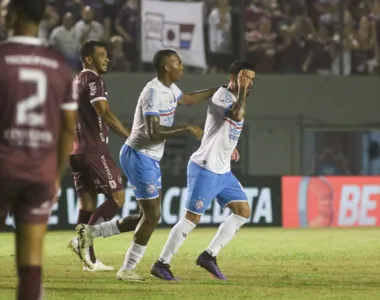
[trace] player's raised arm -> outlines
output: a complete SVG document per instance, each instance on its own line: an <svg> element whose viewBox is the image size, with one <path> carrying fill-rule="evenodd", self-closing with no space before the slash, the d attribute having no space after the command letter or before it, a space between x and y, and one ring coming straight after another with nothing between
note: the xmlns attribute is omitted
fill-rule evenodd
<svg viewBox="0 0 380 300"><path fill-rule="evenodd" d="M235 121L240 122L244 119L245 113L245 109L246 97L253 82L254 76L255 76L255 72L251 70L243 70L238 73L237 80L238 90L237 101L229 106L226 111L226 115L231 119Z"/></svg>
<svg viewBox="0 0 380 300"><path fill-rule="evenodd" d="M187 94L183 94L179 100L178 101L178 105L193 105L208 99L212 97L213 95L220 87L213 87L215 88L206 89L198 91L191 92Z"/></svg>
<svg viewBox="0 0 380 300"><path fill-rule="evenodd" d="M90 102L95 110L98 116L102 118L103 120L115 133L124 138L127 138L130 134L130 130L124 127L123 125L113 112L111 110L108 103L107 96L104 90L104 84L99 76L94 79L94 80L88 83L88 92L90 96Z"/></svg>

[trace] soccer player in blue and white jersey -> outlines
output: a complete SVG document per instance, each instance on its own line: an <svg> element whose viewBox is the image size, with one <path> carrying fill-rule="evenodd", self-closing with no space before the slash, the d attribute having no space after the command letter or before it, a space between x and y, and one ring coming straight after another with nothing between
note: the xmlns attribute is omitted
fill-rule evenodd
<svg viewBox="0 0 380 300"><path fill-rule="evenodd" d="M164 280L176 280L170 269L170 263L173 256L179 249L188 235L198 224L202 215L215 197L221 207L228 207L232 212L220 226L218 232L207 248L196 260L196 264L205 269L218 279L227 280L217 265L216 257L221 249L230 242L242 225L246 223L251 214L246 195L240 183L231 171L230 162L243 127L246 99L255 78L255 69L251 64L245 61L235 61L229 68L229 84L227 88L220 87L209 102L204 135L200 147L190 158L187 171L187 195L186 214L173 228L159 258L150 271L152 275Z"/></svg>
<svg viewBox="0 0 380 300"><path fill-rule="evenodd" d="M132 187L140 208L141 216L137 215L136 221L138 222L132 244L128 250L123 265L117 274L117 279L129 281L140 281L145 279L135 273L136 266L144 255L148 242L159 221L161 214L161 180L160 161L164 152L165 140L176 135L190 133L200 140L204 131L196 125L185 125L173 126L174 116L177 105L191 105L210 98L219 87L188 94L183 94L175 83L182 77L184 69L179 55L173 50L166 49L156 52L153 63L158 76L147 84L140 95L136 109L131 134L122 148L120 154L120 163ZM85 249L92 244L92 239L100 236L107 237L131 230L130 225L132 215L121 220L105 222L95 226L79 225L77 227L82 255L82 260L89 264L86 260Z"/></svg>

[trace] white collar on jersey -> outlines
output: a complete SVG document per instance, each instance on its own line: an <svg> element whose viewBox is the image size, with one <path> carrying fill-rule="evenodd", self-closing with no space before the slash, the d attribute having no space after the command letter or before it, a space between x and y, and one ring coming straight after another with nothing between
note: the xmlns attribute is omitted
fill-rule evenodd
<svg viewBox="0 0 380 300"><path fill-rule="evenodd" d="M83 69L81 72L81 73L86 72L91 72L98 76L99 76L97 73L92 70L88 69Z"/></svg>
<svg viewBox="0 0 380 300"><path fill-rule="evenodd" d="M157 77L155 78L154 79L155 83L156 82L162 87L166 89L172 90L171 89L171 87L169 87L165 86Z"/></svg>
<svg viewBox="0 0 380 300"><path fill-rule="evenodd" d="M43 41L37 38L38 37L24 36L10 36L12 37L8 37L6 41L9 42L22 44L31 45L43 45Z"/></svg>

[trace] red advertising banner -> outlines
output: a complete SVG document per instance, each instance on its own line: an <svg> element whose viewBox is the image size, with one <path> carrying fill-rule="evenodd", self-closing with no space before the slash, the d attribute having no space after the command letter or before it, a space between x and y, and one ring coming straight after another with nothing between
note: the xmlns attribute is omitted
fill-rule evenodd
<svg viewBox="0 0 380 300"><path fill-rule="evenodd" d="M380 176L352 176L312 177L284 176L282 179L282 201L283 227L288 228L311 227L309 228L332 227L349 227L380 226Z"/></svg>

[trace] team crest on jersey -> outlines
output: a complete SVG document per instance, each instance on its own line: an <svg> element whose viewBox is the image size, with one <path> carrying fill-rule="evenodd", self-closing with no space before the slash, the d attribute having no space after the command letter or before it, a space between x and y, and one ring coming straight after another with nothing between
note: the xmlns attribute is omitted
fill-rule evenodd
<svg viewBox="0 0 380 300"><path fill-rule="evenodd" d="M156 185L152 183L148 183L150 184L147 184L146 188L146 192L149 194L154 194L156 191Z"/></svg>
<svg viewBox="0 0 380 300"><path fill-rule="evenodd" d="M221 102L224 104L228 104L233 103L233 98L231 93L229 92L225 92L220 98Z"/></svg>
<svg viewBox="0 0 380 300"><path fill-rule="evenodd" d="M206 199L200 198L196 201L195 206L195 208L199 210L202 209L203 209L204 205L204 200Z"/></svg>
<svg viewBox="0 0 380 300"><path fill-rule="evenodd" d="M110 187L113 189L115 189L117 186L116 182L114 180L110 180L109 183Z"/></svg>

